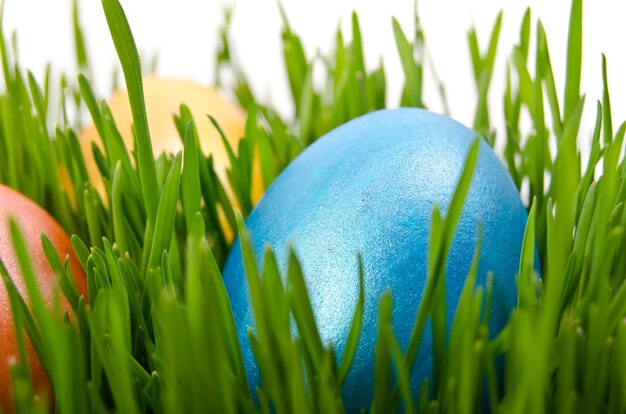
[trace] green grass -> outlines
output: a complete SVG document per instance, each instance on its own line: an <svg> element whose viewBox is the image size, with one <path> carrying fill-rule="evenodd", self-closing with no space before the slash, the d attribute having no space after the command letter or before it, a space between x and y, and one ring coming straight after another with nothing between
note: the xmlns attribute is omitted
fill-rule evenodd
<svg viewBox="0 0 626 414"><path fill-rule="evenodd" d="M72 243L88 279L88 299L79 296L68 269L45 238L41 242L71 308L72 318L58 316L43 305L20 230L11 223L11 237L21 264L30 300L28 308L2 264L0 272L10 298L21 358L12 368L16 406L20 412L46 412L46 403L33 397L24 345L29 337L55 389L55 410L66 413L103 412L342 412L341 389L358 343L364 301L363 278L344 357L337 362L333 350L320 340L297 257L291 255L285 286L270 250L262 269L257 267L242 221L251 210L252 153L259 151L264 182L268 186L284 167L319 136L354 117L385 106L386 75L382 65L371 71L365 67L358 15L353 15L349 42L338 29L331 54L309 56L283 10L283 52L295 116L287 120L253 95L245 73L230 56L229 10L218 36L221 41L216 73L231 71L235 80L233 92L249 112L244 138L236 151L226 143L232 166L227 182L219 182L211 158L202 155L191 114L184 104L175 120L184 145L183 154L168 154L153 160L141 82L141 61L119 0L101 0L128 89L136 132L137 153L128 154L105 103L91 90L89 56L74 1L73 21L78 79L62 76L57 85L47 70L42 85L15 60L16 48L1 26L0 47L4 87L0 101L0 180L43 205L73 236ZM416 412L468 412L488 409L493 413L592 412L624 412L626 408L626 246L626 163L622 154L626 126L612 121L606 58L602 56L603 91L593 132L580 130L583 107L591 101L580 89L582 61L582 0L572 0L564 91L557 91L546 31L528 10L520 25L520 38L510 54L505 91L490 89L502 18L499 14L485 49L472 29L467 35L477 96L473 128L491 144L504 142L502 157L519 189L528 182L531 204L519 265L518 302L504 331L490 340L488 325L491 285L476 287L476 259L466 280L450 333L445 330L445 261L476 161L477 145L473 145L446 217L434 207L430 240L428 280L408 348L401 350L391 328L391 295L380 297L373 412L388 412L400 406ZM257 325L249 335L264 381L255 400L250 393L229 302L219 271L229 250L225 226L239 232ZM405 79L401 105L425 107L422 90L428 48L421 26L409 37L395 20L391 23ZM105 201L90 184L76 134L83 120L67 117L77 107L86 107L102 139L102 149L92 148L105 184ZM429 319L433 330L433 376L413 396L408 376ZM506 131L495 131L487 94L502 96ZM60 182L62 168L68 172L76 196L75 209ZM327 74L321 85L313 84L312 71L320 63ZM580 140L592 137L587 162L581 161ZM231 187L242 213L234 212L225 191ZM504 385L498 379L496 359L504 360ZM538 249L543 278L535 274L535 245ZM522 130L520 119L528 113L532 126ZM221 224L217 211L223 207L228 221ZM298 337L291 336L290 320L297 325ZM446 108L445 87L437 85ZM529 67L529 54L534 53L534 67Z"/></svg>

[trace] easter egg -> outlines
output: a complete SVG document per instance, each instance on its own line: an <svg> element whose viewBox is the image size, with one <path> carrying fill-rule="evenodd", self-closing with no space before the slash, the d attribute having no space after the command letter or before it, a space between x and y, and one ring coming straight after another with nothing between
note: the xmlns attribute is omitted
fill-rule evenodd
<svg viewBox="0 0 626 414"><path fill-rule="evenodd" d="M183 149L183 143L174 122L174 115L179 113L181 103L187 105L195 121L200 145L204 154L213 156L213 163L216 174L224 186L231 202L236 203L227 178L227 169L231 167L228 155L219 133L206 115L212 115L219 124L233 150L237 152L239 140L245 135L246 112L241 107L216 88L208 87L190 80L148 76L143 79L144 97L147 117L153 152L155 158L163 153L174 154ZM131 151L134 147L132 126L133 120L127 91L119 90L107 102L117 127L127 148ZM82 130L79 138L91 182L100 193L104 195L104 186L91 149L92 142L96 142L102 149L97 130L93 124ZM260 163L257 154L253 167L252 199L255 203L261 196L264 190L260 168Z"/></svg>
<svg viewBox="0 0 626 414"><path fill-rule="evenodd" d="M378 326L377 320L379 297L389 289L393 305L392 325L400 346L406 350L427 279L429 239L433 207L437 203L445 215L463 169L469 149L476 137L475 132L447 117L412 107L374 112L355 119L335 129L310 146L281 173L246 220L257 262L262 264L264 247L272 246L282 275L286 276L289 248L293 248L301 264L319 332L325 344L333 344L338 358L342 358L359 294L358 253L363 258L365 302L361 334L353 364L343 388L344 404L349 411L367 408L373 400L375 355ZM447 326L449 330L475 250L479 220L483 233L477 283L485 285L488 272L493 272L492 312L490 316L490 333L494 335L503 328L516 301L516 278L527 213L514 183L504 166L488 145L481 139L477 164L446 263ZM262 382L246 333L248 327L255 327L240 245L236 241L226 262L223 277L231 304L251 387L260 386ZM416 395L423 380L432 376L432 337L427 327L411 375L413 391Z"/></svg>
<svg viewBox="0 0 626 414"><path fill-rule="evenodd" d="M43 251L40 234L45 233L63 261L69 255L70 267L79 292L86 297L87 293L86 281L82 268L73 251L69 236L57 222L43 209L28 198L8 187L0 184L0 257L22 297L28 302L27 290L21 275L21 269L13 248L9 227L8 218L12 217L17 223L21 231L31 258L32 267L45 302L52 307L57 283L57 278L50 267ZM10 362L18 359L18 349L13 325L13 321L8 294L4 283L0 283L0 407L6 412L13 412L13 399ZM35 394L50 396L50 389L45 372L32 347L28 342L28 357ZM65 300L62 305L65 310L71 309Z"/></svg>

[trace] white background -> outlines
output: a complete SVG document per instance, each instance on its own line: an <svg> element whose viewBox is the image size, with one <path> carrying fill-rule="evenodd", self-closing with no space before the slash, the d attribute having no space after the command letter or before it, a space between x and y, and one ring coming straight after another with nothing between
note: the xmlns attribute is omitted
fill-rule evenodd
<svg viewBox="0 0 626 414"><path fill-rule="evenodd" d="M570 0L531 1L509 0L420 0L419 7L422 23L438 74L446 85L452 116L471 126L476 97L467 44L467 32L472 25L476 26L481 47L485 48L498 10L505 10L496 66L490 94L494 123L501 129L502 98L506 60L519 36L519 28L524 11L531 6L533 26L540 17L546 30L559 92L563 91L567 29ZM206 83L212 81L217 29L221 22L221 10L226 3L212 0L121 0L131 25L139 50L147 55L159 52L159 73L190 78ZM327 53L339 23L349 34L351 10L357 10L361 21L367 66L374 67L383 56L387 72L389 105L397 106L403 76L392 35L391 16L397 16L409 38L413 32L413 2L409 0L282 0L294 30L302 35L305 47L310 57L317 49ZM581 139L589 136L595 114L595 101L601 98L601 52L607 55L615 125L626 117L626 22L622 0L586 0L584 6L583 82L582 90L588 92ZM232 30L235 54L245 69L257 95L286 112L290 106L286 78L283 69L280 38L281 23L276 0L239 0L236 5ZM20 61L41 79L45 63L51 61L56 71L75 72L70 0L5 0L5 31L17 30ZM117 62L100 2L96 0L81 0L81 20L87 37L89 57L95 70L93 75L100 97L105 98L109 92L110 75ZM435 110L442 110L430 78L426 77L426 103Z"/></svg>

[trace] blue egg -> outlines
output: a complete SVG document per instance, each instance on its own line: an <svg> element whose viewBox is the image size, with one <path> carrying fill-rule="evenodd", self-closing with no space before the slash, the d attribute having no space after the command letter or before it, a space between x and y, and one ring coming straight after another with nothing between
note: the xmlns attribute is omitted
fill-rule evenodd
<svg viewBox="0 0 626 414"><path fill-rule="evenodd" d="M369 406L373 398L377 314L380 295L390 288L393 304L393 328L400 345L406 349L427 279L427 263L432 211L436 203L446 212L476 133L450 118L419 109L402 108L394 110L382 110L359 117L335 129L310 146L285 169L270 187L246 221L258 262L262 264L264 247L269 245L274 249L281 271L286 275L289 247L293 246L301 264L320 333L326 344L333 343L339 359L343 355L359 292L358 253L362 255L364 269L365 305L362 331L353 365L343 388L344 403L349 412ZM516 301L516 277L527 213L514 183L502 163L485 142L481 141L477 165L446 264L447 325L450 329L461 291L472 261L477 239L478 221L482 221L483 239L478 269L478 283L484 285L488 271L494 272L490 332L492 336L503 328ZM239 242L235 241L225 266L223 277L229 295L251 387L261 385L261 379L246 334L247 326L255 327ZM415 394L424 379L432 376L432 341L430 329L426 328L411 378Z"/></svg>

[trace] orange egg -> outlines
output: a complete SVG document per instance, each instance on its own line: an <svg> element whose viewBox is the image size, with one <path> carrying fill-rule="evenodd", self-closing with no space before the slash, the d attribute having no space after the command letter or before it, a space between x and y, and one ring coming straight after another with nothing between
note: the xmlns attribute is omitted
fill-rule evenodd
<svg viewBox="0 0 626 414"><path fill-rule="evenodd" d="M237 204L229 184L226 172L230 165L228 156L219 134L206 115L212 115L218 122L233 149L237 151L239 141L245 134L246 115L244 110L220 91L214 88L202 85L190 80L177 79L148 76L143 79L145 104L154 157L158 157L163 153L174 154L184 148L173 118L174 114L179 114L180 105L184 103L188 106L195 121L201 148L204 154L213 156L214 168L233 205ZM125 90L116 92L108 101L115 122L124 142L129 150L134 149L132 126L132 115L129 102L128 94ZM101 145L95 126L91 125L83 130L80 135L81 145L92 184L103 195L104 187L91 150L91 141ZM263 193L263 185L258 154L255 154L253 169L252 200L256 203ZM223 226L228 232L229 226ZM232 233L226 237L233 238ZM222 223L225 220L222 212Z"/></svg>
<svg viewBox="0 0 626 414"><path fill-rule="evenodd" d="M45 257L40 238L41 232L47 235L63 261L69 254L70 268L75 278L76 284L80 293L87 297L86 280L82 269L73 251L69 237L60 225L43 209L28 198L8 187L0 184L0 256L21 295L28 301L26 288L22 278L19 264L13 249L8 222L9 217L14 218L19 226L30 254L33 268L45 302L52 306L57 280ZM4 283L0 283L0 406L7 413L13 411L10 363L18 358L18 352L9 300ZM29 362L35 393L39 395L50 395L50 388L44 371L30 343L28 343ZM63 306L66 311L70 309L69 304L64 301Z"/></svg>

